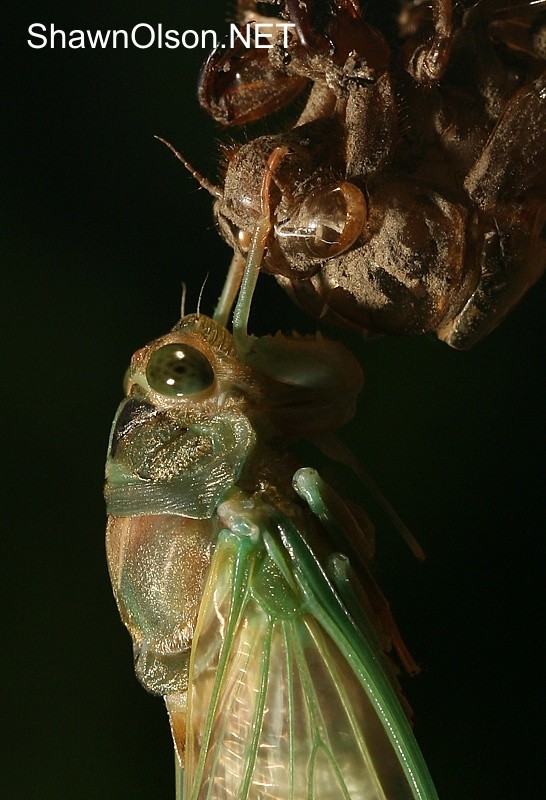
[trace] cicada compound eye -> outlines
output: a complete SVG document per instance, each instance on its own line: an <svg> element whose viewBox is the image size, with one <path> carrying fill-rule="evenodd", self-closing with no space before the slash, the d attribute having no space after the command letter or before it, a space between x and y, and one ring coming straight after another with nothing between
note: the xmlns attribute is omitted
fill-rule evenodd
<svg viewBox="0 0 546 800"><path fill-rule="evenodd" d="M186 397L203 393L214 384L214 372L207 358L197 349L187 344L171 343L158 348L151 356L146 367L146 376L149 386L154 390L167 397Z"/></svg>
<svg viewBox="0 0 546 800"><path fill-rule="evenodd" d="M312 193L306 198L292 218L275 226L275 233L282 250L288 258L298 258L304 253L313 259L322 260L337 256L351 247L361 233L368 216L368 209L366 199L358 187L346 181L341 181Z"/></svg>

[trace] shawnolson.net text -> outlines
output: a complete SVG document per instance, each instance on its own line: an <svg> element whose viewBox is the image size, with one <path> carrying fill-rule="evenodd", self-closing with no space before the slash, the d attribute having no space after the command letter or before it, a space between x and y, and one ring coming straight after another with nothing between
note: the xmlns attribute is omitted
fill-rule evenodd
<svg viewBox="0 0 546 800"><path fill-rule="evenodd" d="M129 30L89 30L73 29L68 32L52 24L34 23L29 26L27 44L34 49L53 48L66 49L125 49L134 48L138 49L161 48L174 49L178 48L212 50L219 46L232 49L236 44L249 48L269 49L278 41L279 33L282 37L282 46L287 48L289 40L289 30L294 27L293 23L276 22L274 23L256 23L241 30L238 25L231 23L227 37L220 40L215 30L197 30L189 29L182 31L170 29L164 30L163 24L138 23Z"/></svg>

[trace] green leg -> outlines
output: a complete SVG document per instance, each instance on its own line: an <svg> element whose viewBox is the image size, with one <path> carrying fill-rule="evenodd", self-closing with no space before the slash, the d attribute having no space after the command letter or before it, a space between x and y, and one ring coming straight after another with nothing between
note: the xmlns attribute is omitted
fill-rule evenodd
<svg viewBox="0 0 546 800"><path fill-rule="evenodd" d="M311 510L328 530L335 534L338 530L338 524L334 516L326 503L326 495L333 494L332 491L322 479L316 470L304 467L298 470L293 477L293 487L297 493L308 505Z"/></svg>
<svg viewBox="0 0 546 800"><path fill-rule="evenodd" d="M329 532L336 547L343 551L347 550L347 543L349 543L364 568L372 558L374 553L374 533L373 526L362 510L357 519L345 503L328 484L324 482L316 470L309 468L300 468L293 477L293 486L298 495L306 502L311 510Z"/></svg>
<svg viewBox="0 0 546 800"><path fill-rule="evenodd" d="M221 294L213 315L213 319L219 324L226 327L234 303L241 284L245 264L243 256L239 253L235 252L232 259Z"/></svg>
<svg viewBox="0 0 546 800"><path fill-rule="evenodd" d="M271 225L269 218L261 217L256 226L249 250L239 293L233 316L233 335L238 354L242 359L251 348L252 337L248 333L248 323L251 304L265 250L267 239Z"/></svg>
<svg viewBox="0 0 546 800"><path fill-rule="evenodd" d="M404 644L387 602L368 569L367 565L373 554L373 532L364 530L340 497L324 482L315 469L302 467L293 477L293 486L295 490L330 533L334 541L339 544L342 551L349 541L357 558L356 573L346 556L336 553L332 554L326 567L328 575L344 605L370 645L375 648L380 658L384 659L383 647L379 646L383 636L387 637L386 644L394 646L403 667L408 674L416 674L420 669ZM385 666L386 675L390 675L392 671ZM369 620L377 620L372 625Z"/></svg>
<svg viewBox="0 0 546 800"><path fill-rule="evenodd" d="M276 147L269 156L265 168L262 180L261 193L261 213L257 220L247 258L239 294L233 317L233 335L239 356L243 358L250 352L254 340L248 333L248 321L252 299L266 248L268 238L272 225L272 217L270 208L269 197L270 184L277 166L281 159L289 152L289 147Z"/></svg>
<svg viewBox="0 0 546 800"><path fill-rule="evenodd" d="M309 468L300 468L293 477L293 488L306 502L311 510L329 532L334 542L342 550L346 550L346 543L350 542L355 552L360 558L362 568L366 569L366 564L373 556L373 541L370 530L367 535L361 528L345 504L323 480L315 469ZM333 553L326 566L328 576L333 583L338 593L357 623L362 617L363 594L361 588L359 593L361 596L357 599L354 588L358 583L349 559L340 553ZM367 597L363 605L370 607Z"/></svg>

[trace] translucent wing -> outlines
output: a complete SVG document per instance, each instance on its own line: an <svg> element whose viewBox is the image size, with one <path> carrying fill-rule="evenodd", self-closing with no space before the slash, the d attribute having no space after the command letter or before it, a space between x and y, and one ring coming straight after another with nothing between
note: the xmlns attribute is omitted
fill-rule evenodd
<svg viewBox="0 0 546 800"><path fill-rule="evenodd" d="M291 521L271 508L243 530L223 531L216 547L199 616L192 651L184 800L383 800L434 800L436 793L406 719L393 690L368 642L352 623L309 548Z"/></svg>

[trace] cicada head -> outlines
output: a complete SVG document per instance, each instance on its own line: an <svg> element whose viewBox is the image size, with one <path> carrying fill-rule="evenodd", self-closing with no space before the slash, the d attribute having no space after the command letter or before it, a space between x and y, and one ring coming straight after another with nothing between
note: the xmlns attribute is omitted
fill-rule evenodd
<svg viewBox="0 0 546 800"><path fill-rule="evenodd" d="M114 515L175 514L196 519L210 518L223 493L234 484L254 446L255 434L245 411L254 390L251 371L236 359L229 333L205 317L192 315L185 318L169 333L138 351L133 357L126 379L127 398L122 402L113 424L106 470L106 498L109 513Z"/></svg>

